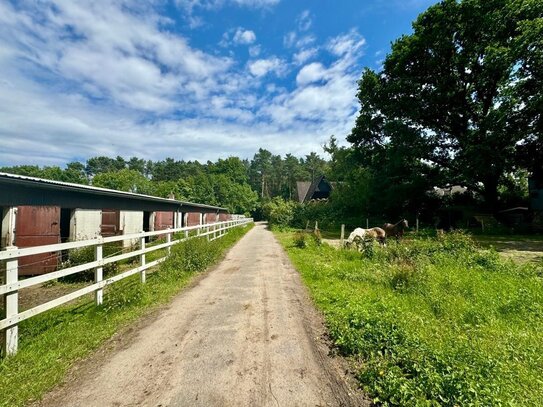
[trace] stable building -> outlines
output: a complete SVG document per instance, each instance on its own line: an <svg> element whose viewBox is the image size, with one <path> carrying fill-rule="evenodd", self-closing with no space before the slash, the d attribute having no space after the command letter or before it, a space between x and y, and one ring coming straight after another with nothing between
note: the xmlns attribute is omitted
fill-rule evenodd
<svg viewBox="0 0 543 407"><path fill-rule="evenodd" d="M69 241L92 239L101 236L106 237L204 224L229 219L228 211L224 208L102 188L4 173L0 173L0 206L2 210L2 221L0 229L0 249L10 246L29 247L59 243ZM57 269L59 258L56 252L21 258L19 266L20 275L33 275L46 273ZM127 246L138 243L125 240L123 244Z"/></svg>

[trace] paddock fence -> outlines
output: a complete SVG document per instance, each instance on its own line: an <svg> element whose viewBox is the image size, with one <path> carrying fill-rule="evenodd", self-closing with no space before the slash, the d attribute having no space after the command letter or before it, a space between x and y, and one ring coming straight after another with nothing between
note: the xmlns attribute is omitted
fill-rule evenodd
<svg viewBox="0 0 543 407"><path fill-rule="evenodd" d="M188 239L206 237L209 241L223 237L231 228L244 227L253 222L252 218L237 217L232 220L186 227L108 237L23 248L11 246L0 252L0 262L2 279L0 281L0 294L3 298L3 313L0 317L0 335L2 339L3 356L16 355L18 348L18 323L90 293L94 293L96 306L103 304L104 287L133 275L139 274L141 283L145 283L147 270L158 265L166 260L171 251L171 247ZM94 269L94 282L90 285L29 309L19 312L19 290L80 273ZM95 248L93 261L68 267L49 273L19 280L18 263L21 257L50 253L60 253L71 249ZM104 266L110 264L133 258L139 256L139 266L104 279ZM129 240L133 250L104 258L104 245ZM150 262L146 261L146 254L165 249L166 254ZM147 241L152 238L164 238L166 242L150 245Z"/></svg>

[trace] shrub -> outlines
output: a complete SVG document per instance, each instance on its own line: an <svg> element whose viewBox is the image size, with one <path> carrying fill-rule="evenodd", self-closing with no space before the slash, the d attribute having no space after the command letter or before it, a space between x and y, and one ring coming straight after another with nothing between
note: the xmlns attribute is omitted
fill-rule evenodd
<svg viewBox="0 0 543 407"><path fill-rule="evenodd" d="M300 231L295 233L293 238L294 244L295 247L303 249L304 248L307 246L306 239L306 233L302 231Z"/></svg>
<svg viewBox="0 0 543 407"><path fill-rule="evenodd" d="M268 221L271 226L276 226L280 228L283 228L291 226L294 215L294 212L297 205L294 201L286 201L278 197L277 197L267 202L263 206L263 215Z"/></svg>

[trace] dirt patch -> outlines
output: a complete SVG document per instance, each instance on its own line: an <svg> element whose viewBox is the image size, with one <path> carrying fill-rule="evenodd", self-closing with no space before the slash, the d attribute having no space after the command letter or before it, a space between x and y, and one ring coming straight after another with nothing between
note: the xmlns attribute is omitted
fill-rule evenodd
<svg viewBox="0 0 543 407"><path fill-rule="evenodd" d="M504 257L511 259L518 262L539 262L543 261L543 237L539 236L476 236L475 239L482 247L493 247Z"/></svg>

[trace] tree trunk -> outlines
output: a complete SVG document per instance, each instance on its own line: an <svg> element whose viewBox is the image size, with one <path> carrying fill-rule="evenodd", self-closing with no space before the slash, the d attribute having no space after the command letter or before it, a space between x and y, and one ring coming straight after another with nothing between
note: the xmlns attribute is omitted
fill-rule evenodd
<svg viewBox="0 0 543 407"><path fill-rule="evenodd" d="M492 213L496 213L498 210L498 182L497 178L493 177L487 177L484 183L484 188L483 192L484 204L485 209Z"/></svg>

